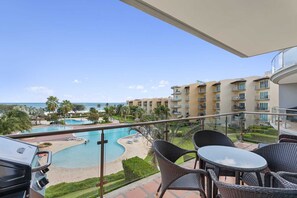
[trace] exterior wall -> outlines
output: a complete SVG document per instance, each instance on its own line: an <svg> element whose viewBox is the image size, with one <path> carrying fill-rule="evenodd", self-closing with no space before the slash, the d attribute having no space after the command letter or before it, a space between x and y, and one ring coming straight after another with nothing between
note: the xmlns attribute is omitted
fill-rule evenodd
<svg viewBox="0 0 297 198"><path fill-rule="evenodd" d="M295 107L297 106L297 102L296 97L297 99L297 83L294 83L290 84L283 84L279 85L279 106L282 108L290 108Z"/></svg>
<svg viewBox="0 0 297 198"><path fill-rule="evenodd" d="M132 106L139 106L145 110L147 114L151 114L154 109L155 108L159 105L163 105L169 107L169 99L167 98L143 98L145 99L141 99L129 100L127 101L127 105Z"/></svg>
<svg viewBox="0 0 297 198"><path fill-rule="evenodd" d="M198 116L198 100L197 95L198 97L198 83L194 83L189 85L190 87L189 92L190 90L189 95L189 116L191 117Z"/></svg>

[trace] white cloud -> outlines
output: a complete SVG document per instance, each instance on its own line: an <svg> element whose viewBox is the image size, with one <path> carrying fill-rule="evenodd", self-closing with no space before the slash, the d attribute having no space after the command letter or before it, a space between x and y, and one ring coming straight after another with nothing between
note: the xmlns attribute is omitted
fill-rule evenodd
<svg viewBox="0 0 297 198"><path fill-rule="evenodd" d="M158 84L158 85L150 87L153 89L157 89L159 88L166 87L169 83L169 82L165 80L161 80Z"/></svg>
<svg viewBox="0 0 297 198"><path fill-rule="evenodd" d="M38 94L49 95L53 95L54 91L46 87L42 86L30 86L32 87L28 87L27 90L32 93Z"/></svg>
<svg viewBox="0 0 297 198"><path fill-rule="evenodd" d="M149 91L145 89L140 92L144 93L147 93Z"/></svg>
<svg viewBox="0 0 297 198"><path fill-rule="evenodd" d="M158 87L164 87L169 84L169 82L165 80L161 80L159 83Z"/></svg>
<svg viewBox="0 0 297 198"><path fill-rule="evenodd" d="M142 85L131 85L127 88L131 89L142 90L144 90L144 86Z"/></svg>
<svg viewBox="0 0 297 198"><path fill-rule="evenodd" d="M78 84L82 82L76 79L72 81L74 82L72 83Z"/></svg>

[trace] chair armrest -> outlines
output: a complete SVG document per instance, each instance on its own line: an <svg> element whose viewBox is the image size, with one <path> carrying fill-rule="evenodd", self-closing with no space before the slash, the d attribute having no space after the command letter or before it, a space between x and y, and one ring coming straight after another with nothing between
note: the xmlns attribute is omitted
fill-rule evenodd
<svg viewBox="0 0 297 198"><path fill-rule="evenodd" d="M189 175L189 173L202 174L206 176L208 176L208 172L202 169L189 169L181 167L183 170L184 168L184 171L188 173Z"/></svg>
<svg viewBox="0 0 297 198"><path fill-rule="evenodd" d="M283 178L289 181L290 182L295 183L293 184L297 184L297 173L293 172L289 172L281 171L276 173L281 176Z"/></svg>
<svg viewBox="0 0 297 198"><path fill-rule="evenodd" d="M278 183L276 184L281 186L280 187L286 188L290 188L297 189L297 184L295 184L289 181L282 177L277 173L273 172L268 172L264 175L266 176L270 176L274 179L274 183L276 182ZM278 188L280 186L277 186Z"/></svg>

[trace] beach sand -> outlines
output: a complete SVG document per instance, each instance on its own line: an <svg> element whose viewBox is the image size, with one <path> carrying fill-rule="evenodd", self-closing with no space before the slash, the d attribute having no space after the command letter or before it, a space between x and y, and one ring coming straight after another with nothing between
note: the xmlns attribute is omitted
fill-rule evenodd
<svg viewBox="0 0 297 198"><path fill-rule="evenodd" d="M115 173L122 170L122 160L137 156L141 158L145 158L146 157L151 145L144 137L139 137L137 142L133 142L132 144L128 144L127 141L132 138L128 136L118 140L118 143L125 147L125 151L119 158L114 161L105 164L104 175L109 175L107 174ZM57 167L52 164L49 168L51 170L47 174L50 182L48 186L57 184L63 182L69 182L80 181L89 178L95 177L99 177L99 170L100 172L99 166L86 168L67 168ZM54 153L69 147L80 144L84 143L84 141L58 141L46 141L52 143L52 145L48 147L44 148L44 150L48 150Z"/></svg>

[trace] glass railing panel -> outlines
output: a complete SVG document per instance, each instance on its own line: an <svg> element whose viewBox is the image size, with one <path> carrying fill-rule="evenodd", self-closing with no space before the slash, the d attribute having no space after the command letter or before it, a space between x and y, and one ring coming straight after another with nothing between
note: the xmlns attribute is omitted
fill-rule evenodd
<svg viewBox="0 0 297 198"><path fill-rule="evenodd" d="M266 114L246 114L245 116L244 125L244 129L242 135L242 139L244 142L257 143L274 143L278 142L278 136L279 134L277 126L273 124L271 124L272 117Z"/></svg>
<svg viewBox="0 0 297 198"><path fill-rule="evenodd" d="M52 163L49 167L49 171L46 174L49 182L46 186L45 194L45 198L67 197L94 197L98 196L99 172L99 162L100 156L97 143L98 139L98 131L91 132L87 132L72 134L26 138L21 140L38 146L41 151L52 151ZM40 161L43 165L47 159L43 157ZM40 129L44 127L39 127Z"/></svg>
<svg viewBox="0 0 297 198"><path fill-rule="evenodd" d="M296 48L292 48L285 51L284 52L283 58L284 62L284 67L289 67L297 64L297 48L295 47Z"/></svg>

